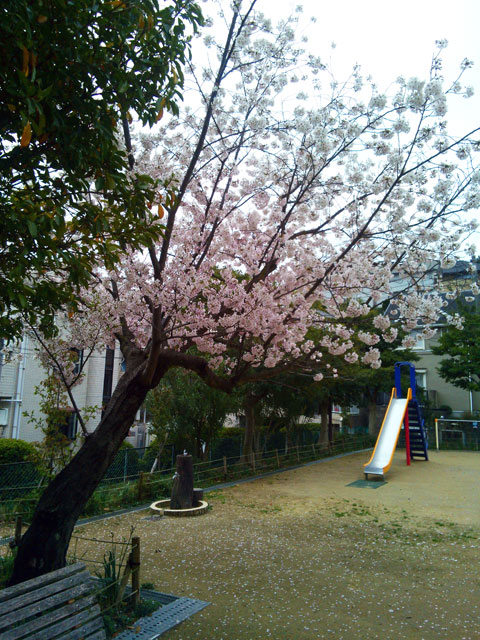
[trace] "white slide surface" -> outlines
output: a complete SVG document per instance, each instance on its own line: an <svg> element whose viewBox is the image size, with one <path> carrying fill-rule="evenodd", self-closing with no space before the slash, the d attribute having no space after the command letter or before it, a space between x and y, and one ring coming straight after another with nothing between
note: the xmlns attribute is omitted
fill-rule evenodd
<svg viewBox="0 0 480 640"><path fill-rule="evenodd" d="M385 416L381 431L380 431L374 451L370 460L364 467L364 474L383 475L390 467L402 424L409 401L408 399L403 399L392 398Z"/></svg>

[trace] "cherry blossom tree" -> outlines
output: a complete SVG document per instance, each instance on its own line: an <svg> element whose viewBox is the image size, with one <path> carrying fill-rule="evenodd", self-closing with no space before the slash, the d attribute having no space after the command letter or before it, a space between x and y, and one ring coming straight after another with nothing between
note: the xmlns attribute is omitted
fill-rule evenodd
<svg viewBox="0 0 480 640"><path fill-rule="evenodd" d="M449 98L460 100L470 92L461 78L471 63L465 59L457 79L450 85L441 76L440 44L426 80L399 78L392 95L385 95L356 68L347 82L334 81L321 60L309 55L295 42L295 19L276 25L256 9L256 0L235 0L227 10L222 3L211 35L206 35L192 61L207 60L205 68L192 63L186 83L185 103L190 105L178 117L167 120L155 135L140 135L134 144L137 167L161 183L148 223L158 230L158 240L140 252L127 248L114 269L94 272L91 287L82 294L83 313L64 320L84 342L119 343L127 366L98 425L69 464L52 482L41 498L31 524L18 549L13 582L62 566L75 521L119 448L145 396L171 368L178 367L197 373L209 386L229 392L236 386L264 379L301 364L317 380L322 379L322 363L325 353L377 367L381 364L378 340L394 341L399 327L409 333L421 319L426 334L443 304L431 275L435 264L453 259L474 229L468 214L478 206L480 174L475 163L479 129L454 139L449 135L446 117ZM357 320L394 297L398 314L395 321L379 314L368 332ZM308 337L312 326L322 334L319 341ZM368 347L359 353L355 346L359 340Z"/></svg>

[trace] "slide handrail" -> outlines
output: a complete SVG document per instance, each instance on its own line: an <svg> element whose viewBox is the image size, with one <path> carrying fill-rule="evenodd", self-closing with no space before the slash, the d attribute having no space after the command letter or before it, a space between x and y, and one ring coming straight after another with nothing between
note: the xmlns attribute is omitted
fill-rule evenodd
<svg viewBox="0 0 480 640"><path fill-rule="evenodd" d="M375 456L376 451L379 443L381 434L391 405L393 400L397 397L397 390L393 386L390 399L382 423L381 428L377 437L377 440L370 459L370 460L362 466L366 467L371 463Z"/></svg>

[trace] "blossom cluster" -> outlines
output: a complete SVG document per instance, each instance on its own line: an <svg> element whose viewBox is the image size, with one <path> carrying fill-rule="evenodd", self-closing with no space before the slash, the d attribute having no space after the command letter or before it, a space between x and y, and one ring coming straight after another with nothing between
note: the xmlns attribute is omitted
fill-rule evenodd
<svg viewBox="0 0 480 640"><path fill-rule="evenodd" d="M349 364L359 360L355 337L369 348L360 360L373 368L380 366L379 340L395 341L400 327L410 333L420 322L426 329L436 321L444 303L430 275L435 264L454 259L466 234L471 232L470 222L454 216L460 208L470 209L479 197L479 184L466 169L474 165L474 147L465 139L458 145L446 135L444 119L448 104L448 91L434 72L429 80L399 78L393 96L383 94L356 69L351 83L321 83L321 76L329 74L322 62L303 51L295 42L291 22L276 26L262 14L237 23L235 36L224 49L212 33L205 42L207 49L222 52L223 68L193 69L187 85L197 88L188 108L177 118L171 118L153 134L139 134L135 146L138 166L159 181L159 198L168 218L155 220L156 206L152 210L152 225L168 224L155 246L140 254L127 249L113 271L96 273L96 286L83 294L89 325L96 328L95 339L110 343L121 335L148 352L153 330L163 349L182 353L193 349L226 375L249 369L274 368L291 361L309 358L319 361L322 352L343 356ZM395 309L389 316L377 314L368 330L357 321L394 297ZM314 345L307 334L312 327L319 329L322 338ZM290 91L294 68L303 90ZM234 3L234 11L241 12L241 3Z"/></svg>

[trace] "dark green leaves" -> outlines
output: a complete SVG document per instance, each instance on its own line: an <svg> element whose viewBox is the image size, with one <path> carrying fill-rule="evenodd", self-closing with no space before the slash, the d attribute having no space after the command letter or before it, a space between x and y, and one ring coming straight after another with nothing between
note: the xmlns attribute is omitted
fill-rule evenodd
<svg viewBox="0 0 480 640"><path fill-rule="evenodd" d="M480 391L480 314L477 301L477 309L474 303L459 305L459 312L463 317L463 330L451 325L443 329L437 344L432 347L432 352L437 355L443 355L448 356L441 360L437 369L443 379L460 388L472 391Z"/></svg>
<svg viewBox="0 0 480 640"><path fill-rule="evenodd" d="M92 268L100 259L112 264L126 243L139 247L151 241L153 231L147 225L147 206L154 198L156 184L145 176L128 177L128 158L117 129L128 112L135 113L143 124L153 124L157 118L159 100L167 110L176 110L182 87L181 69L188 48L189 34L196 30L201 21L200 9L191 0L172 0L168 3L149 0L102 1L94 0L11 0L0 8L0 288L0 335L9 338L19 334L22 326L17 314L27 312L30 318L48 321L59 306L74 303L78 285L88 283Z"/></svg>

